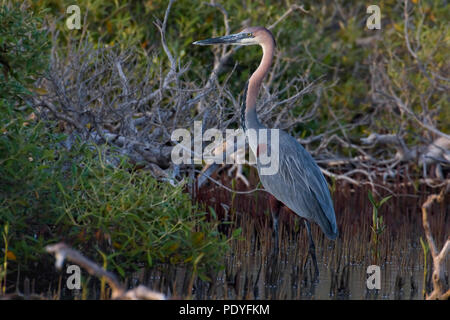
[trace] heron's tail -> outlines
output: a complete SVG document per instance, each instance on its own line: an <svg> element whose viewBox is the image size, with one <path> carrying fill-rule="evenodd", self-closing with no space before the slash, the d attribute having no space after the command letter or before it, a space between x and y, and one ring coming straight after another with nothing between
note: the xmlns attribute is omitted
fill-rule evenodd
<svg viewBox="0 0 450 320"><path fill-rule="evenodd" d="M332 211L333 212L328 212L328 214L324 214L326 213L322 210L321 214L318 214L316 218L316 222L321 228L325 235L331 240L335 240L338 236L339 234L335 217L334 209L332 207L328 209Z"/></svg>
<svg viewBox="0 0 450 320"><path fill-rule="evenodd" d="M317 197L316 193L312 192L317 201L317 206L315 210L316 214L314 217L314 221L319 225L324 233L329 239L334 240L338 237L339 234L336 221L336 217L331 199L328 192L327 196L323 202Z"/></svg>

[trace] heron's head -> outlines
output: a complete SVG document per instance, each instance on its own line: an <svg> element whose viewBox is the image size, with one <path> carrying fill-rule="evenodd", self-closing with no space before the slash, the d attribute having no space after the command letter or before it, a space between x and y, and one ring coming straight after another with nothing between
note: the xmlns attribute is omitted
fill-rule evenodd
<svg viewBox="0 0 450 320"><path fill-rule="evenodd" d="M220 37L207 39L193 42L193 44L198 45L211 45L220 44L243 45L264 45L265 43L272 42L275 46L275 41L273 36L271 32L267 29L263 27L249 27L242 30L241 32L233 34Z"/></svg>

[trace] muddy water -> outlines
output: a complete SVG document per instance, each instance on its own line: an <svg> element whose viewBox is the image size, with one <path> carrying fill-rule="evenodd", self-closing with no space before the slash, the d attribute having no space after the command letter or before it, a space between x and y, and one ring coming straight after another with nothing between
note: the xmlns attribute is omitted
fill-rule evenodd
<svg viewBox="0 0 450 320"><path fill-rule="evenodd" d="M257 284L257 291L251 293L245 297L236 293L234 288L229 289L226 296L224 292L226 286L220 278L218 279L219 285L218 291L214 298L219 299L286 299L319 300L337 300L344 299L356 300L369 299L374 300L411 299L415 300L422 299L422 286L423 270L406 270L402 272L392 265L387 265L381 269L381 290L368 290L366 286L367 275L365 267L360 265L348 266L348 277L344 286L338 288L337 293L332 293L333 279L335 275L327 268L323 265L319 264L320 274L318 281L311 283L302 285L300 289L295 285L290 288L282 282L291 280L282 278L279 285L272 285L262 282ZM245 276L241 276L241 281L245 281Z"/></svg>
<svg viewBox="0 0 450 320"><path fill-rule="evenodd" d="M143 284L172 298L183 299L278 299L282 300L303 299L353 299L423 299L424 285L427 293L431 292L431 255L424 256L419 238L424 239L421 217L421 206L429 194L434 191L421 186L418 190L400 183L396 188L398 196L384 204L379 213L384 218L385 230L379 235L377 244L373 244L372 217L372 207L367 198L367 189L352 189L347 185L337 186L333 198L340 235L336 241L327 240L316 224L311 225L320 272L319 281L312 281L312 269L308 257L308 244L306 231L301 220L294 215L285 212L280 214L278 254L274 253L274 241L271 217L263 195L238 195L234 197L220 189L211 187L198 194L198 201L214 209L219 219L228 223L219 230L229 237L236 228L242 228L241 239L231 241L229 253L224 257L224 270L207 274L211 281L203 281L189 269L160 263L150 270L142 270L128 279L128 287L134 287ZM450 229L450 200L432 207L429 216L432 231L438 248L442 247ZM381 269L381 290L367 290L368 265L379 265ZM99 299L97 283L91 290L90 299ZM448 260L444 270L450 271ZM380 194L378 198L383 198L386 194ZM427 272L424 280L424 268Z"/></svg>
<svg viewBox="0 0 450 320"><path fill-rule="evenodd" d="M337 295L329 295L329 289L332 283L331 276L331 272L322 266L320 267L321 271L319 282L316 286L311 295L311 299L403 299L421 299L423 271L418 268L407 270L400 270L396 265L387 264L381 268L381 283L380 290L369 290L366 283L369 276L366 272L367 267L362 265L354 265L348 267L348 278L347 291Z"/></svg>
<svg viewBox="0 0 450 320"><path fill-rule="evenodd" d="M424 256L419 238L425 239L421 219L421 207L428 195L437 191L422 185L417 188L407 182L399 181L387 186L397 194L381 207L379 214L384 217L385 230L379 235L377 244L373 242L372 219L372 206L367 197L369 186L355 187L345 183L338 183L332 196L340 235L336 241L327 240L316 224L312 227L320 273L319 280L313 283L310 263L304 268L308 255L308 241L302 222L292 213L280 212L280 252L274 256L273 229L265 193L232 195L214 186L208 186L198 192L197 201L214 208L219 217L233 222L233 227L241 227L243 240L232 243L231 254L226 257L225 270L219 273L210 284L195 283L191 297L195 299L423 299L424 285L427 292L431 292L431 255ZM429 216L432 232L439 248L444 244L450 229L450 201L432 207ZM368 265L379 265L381 269L381 290L368 290L366 285ZM378 200L391 194L384 190L377 195ZM220 176L222 184L232 186L226 178ZM237 184L236 189L247 190L246 186ZM428 271L424 282L424 268ZM446 270L450 270L447 258ZM222 204L227 204L226 210Z"/></svg>
<svg viewBox="0 0 450 320"><path fill-rule="evenodd" d="M261 295L256 298L263 299L279 298L288 299L309 299L313 300L348 299L354 299L358 300L365 299L422 299L423 270L416 268L408 270L401 270L395 265L387 264L381 268L381 290L368 290L366 282L369 275L366 272L366 266L360 265L349 265L341 274L337 275L320 262L319 267L320 273L318 281L311 283L303 283L299 291L294 285L291 290L285 290L283 282L288 279L281 279L281 284L269 286L260 291ZM280 290L284 291L284 294L277 292Z"/></svg>
<svg viewBox="0 0 450 320"><path fill-rule="evenodd" d="M127 281L128 287L135 287L140 284L144 284L150 288L162 292L170 298L204 300L231 299L260 300L258 299L298 300L418 300L423 298L424 271L420 257L423 254L419 248L410 248L408 254L403 253L402 256L406 256L410 264L401 264L402 259L392 259L381 264L381 286L380 290L369 290L366 283L369 275L365 272L370 263L360 262L344 262L352 260L351 254L342 257L341 261L334 256L341 252L338 243L332 246L324 250L322 246L317 245L318 261L320 275L317 281L312 281L313 268L307 257L307 249L303 250L297 245L303 243L300 231L297 244L294 240L287 248L280 247L280 252L276 256L272 250L267 251L265 246L258 247L258 241L237 241L233 244L234 250L226 258L225 270L209 275L212 281L203 281L194 275L195 281L191 282L193 278L190 269L161 264L150 270L141 270L135 273ZM90 287L89 299L100 299L98 284ZM66 299L81 298L75 297L71 291L63 290L61 298ZM429 287L430 279L428 270L427 282ZM271 233L264 232L269 239ZM251 246L254 250L246 251Z"/></svg>
<svg viewBox="0 0 450 320"><path fill-rule="evenodd" d="M192 289L192 297L187 294L189 289L182 285L190 275L185 269L179 269L171 272L163 271L152 274L148 279L147 286L157 288L170 296L181 298L204 299L290 299L316 300L345 299L357 300L366 299L423 299L423 290L424 271L420 264L419 256L423 255L420 248L411 248L408 257L414 257L410 264L402 264L393 260L381 263L380 270L381 290L369 290L366 283L368 278L367 269L370 263L335 262L335 257L326 256L331 252L331 256L339 252L337 246L328 251L317 248L320 274L317 281L312 281L312 267L310 261L306 259L308 250L297 250L298 246L294 245L275 256L273 251L265 252L263 246L258 250L243 252L237 243L235 249L236 254L228 256L225 270L216 274L211 282L196 281ZM171 279L166 278L171 273ZM173 286L174 281L179 286Z"/></svg>
<svg viewBox="0 0 450 320"><path fill-rule="evenodd" d="M241 299L239 298L262 299L316 299L320 300L339 299L422 299L423 277L423 269L418 268L408 268L401 270L397 265L387 264L381 267L381 286L380 290L368 290L366 282L369 276L366 271L367 266L358 264L345 266L338 274L319 261L320 274L317 281L312 282L304 278L298 282L287 272L280 274L278 279L273 284L263 280L259 280L256 286L258 289L244 295L244 289L240 294L235 292L234 288L228 291L228 295L222 294L218 294L215 298ZM241 281L244 282L247 275L241 275ZM284 271L293 267L286 265ZM256 275L258 270L253 270ZM271 278L267 274L265 278Z"/></svg>

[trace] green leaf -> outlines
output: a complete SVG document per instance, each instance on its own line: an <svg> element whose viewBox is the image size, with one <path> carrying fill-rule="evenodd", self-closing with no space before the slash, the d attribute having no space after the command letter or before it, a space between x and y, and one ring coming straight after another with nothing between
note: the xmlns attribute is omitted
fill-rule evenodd
<svg viewBox="0 0 450 320"><path fill-rule="evenodd" d="M423 240L421 236L420 238L420 242L422 247L425 254L427 254L429 249L428 243Z"/></svg>
<svg viewBox="0 0 450 320"><path fill-rule="evenodd" d="M214 207L213 209L210 205L209 207L211 216L216 220L217 220L217 215L214 209Z"/></svg>
<svg viewBox="0 0 450 320"><path fill-rule="evenodd" d="M202 259L204 255L203 251L201 254L200 252L200 255L194 260L193 265L196 266L197 266L201 259Z"/></svg>
<svg viewBox="0 0 450 320"><path fill-rule="evenodd" d="M376 204L373 198L372 192L369 190L368 192L368 196L369 200L372 204L372 205L376 207Z"/></svg>
<svg viewBox="0 0 450 320"><path fill-rule="evenodd" d="M240 237L238 236L242 233L242 229L240 228L235 229L232 233L232 236L235 237Z"/></svg>
<svg viewBox="0 0 450 320"><path fill-rule="evenodd" d="M148 249L147 251L147 259L148 267L152 267L153 263L153 261L150 253Z"/></svg>
<svg viewBox="0 0 450 320"><path fill-rule="evenodd" d="M211 282L211 278L206 275L202 272L198 274L198 275L201 280Z"/></svg>
<svg viewBox="0 0 450 320"><path fill-rule="evenodd" d="M393 196L391 195L389 196L388 196L381 200L378 206L379 207L380 207Z"/></svg>

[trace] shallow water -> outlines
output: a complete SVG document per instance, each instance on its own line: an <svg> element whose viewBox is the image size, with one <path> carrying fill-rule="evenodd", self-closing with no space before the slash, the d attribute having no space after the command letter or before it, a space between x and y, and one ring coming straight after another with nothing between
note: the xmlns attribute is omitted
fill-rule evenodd
<svg viewBox="0 0 450 320"><path fill-rule="evenodd" d="M317 282L312 280L312 269L308 257L308 238L302 222L295 215L285 212L280 214L278 254L274 254L274 241L271 216L268 212L264 193L260 195L238 195L234 197L220 189L209 188L201 194L201 203L214 208L219 220L228 222L218 230L229 237L236 228L242 228L241 239L230 241L230 249L224 259L224 270L206 274L212 281L203 281L187 266L183 267L160 263L147 270L143 269L129 276L126 282L129 288L142 284L171 298L184 299L321 299L407 299L423 299L424 285L427 293L431 292L431 256L429 252L425 258L419 239L424 239L420 208L430 191L424 189L415 190L401 186L398 192L409 196L399 196L386 203L378 213L383 216L386 228L379 236L377 244L373 244L372 217L372 207L367 198L367 190L354 190L343 184L334 195L336 216L340 234L336 241L327 240L317 225L313 224L312 228L320 274ZM431 228L437 247L441 248L448 237L450 201L431 207L429 216ZM65 299L81 298L80 293L67 290L59 285L67 280L65 274L48 285L38 289L39 294L48 288L48 298ZM367 267L374 264L381 267L381 290L367 290ZM89 293L83 298L100 299L100 281L90 277L88 288ZM448 280L449 263L447 258L446 275ZM47 276L53 280L54 271ZM424 268L427 272L424 280Z"/></svg>
<svg viewBox="0 0 450 320"><path fill-rule="evenodd" d="M240 257L232 256L227 257L233 264L227 265L225 270L214 275L211 282L202 281L198 279L193 284L191 297L187 294L192 273L185 268L163 265L151 270L140 270L127 280L129 287L135 287L140 284L144 284L150 288L165 293L169 298L202 300L207 299L233 299L257 300L261 299L296 300L360 300L364 299L375 300L423 300L423 269L417 265L413 267L401 267L394 263L384 263L380 268L381 290L369 290L366 283L368 276L366 270L368 265L358 264L347 264L338 269L334 269L323 257L318 257L319 277L315 282L311 281L312 277L312 268L308 260L305 270L301 262L301 267L291 262L298 260L293 256L303 259L302 255L291 255L291 259L275 259L271 253L264 264L257 263L264 257L264 252L256 251L251 254L246 254ZM70 291L63 289L60 298L65 299L81 299L81 292ZM91 281L89 299L99 299L98 283Z"/></svg>
<svg viewBox="0 0 450 320"><path fill-rule="evenodd" d="M369 290L366 283L369 276L367 272L368 263L341 263L343 264L328 263L326 252L319 247L317 253L323 252L318 258L318 262L320 275L317 281L311 281L312 277L311 263L308 259L306 268L302 268L306 257L306 252L294 253L295 246L291 246L286 254L279 254L277 259L271 251L266 257L264 249L252 251L241 255L239 253L227 257L228 263L225 270L218 273L210 283L202 281L196 281L193 287L191 298L196 299L299 299L312 300L348 299L353 300L370 299L374 300L389 299L423 299L423 290L424 270L419 265L419 259L410 265L402 265L398 263L390 262L383 263L380 267L381 288ZM182 269L178 269L173 272L162 271L150 274L146 284L152 288L158 288L170 296L186 298L186 287L180 286L189 273ZM420 248L411 248L409 254L410 258L422 254ZM169 289L174 282L178 283L178 287L174 289ZM172 280L165 279L167 274L172 274ZM328 252L335 253L339 251L335 248Z"/></svg>
<svg viewBox="0 0 450 320"><path fill-rule="evenodd" d="M315 299L319 300L340 299L354 299L358 300L365 299L421 299L423 271L418 268L407 270L400 270L396 265L387 264L381 267L381 286L380 290L373 289L369 290L366 283L369 276L367 273L367 266L359 265L350 265L338 275L335 274L328 268L321 263L319 263L320 274L317 282L304 286L298 295L294 290L291 295L286 296L286 299ZM337 287L334 292L332 288L337 278ZM270 291L275 292L279 288L275 287Z"/></svg>
<svg viewBox="0 0 450 320"><path fill-rule="evenodd" d="M332 272L328 267L319 262L319 278L314 283L302 281L299 290L289 275L285 276L281 275L279 280L279 284L273 284L269 285L265 283L260 284L260 294L253 298L262 299L319 299L317 300L337 299L422 299L423 275L423 269L416 268L408 270L400 270L396 265L388 264L380 267L381 273L381 286L380 290L373 289L369 290L366 283L369 276L367 273L367 266L359 265L351 265L347 266L339 273Z"/></svg>
<svg viewBox="0 0 450 320"><path fill-rule="evenodd" d="M269 206L266 193L231 195L214 186L205 187L196 195L200 202L212 207L219 216L234 223L234 227L241 227L244 240L234 242L225 263L225 271L220 273L212 285L194 285L192 298L197 299L423 299L423 290L425 285L427 293L431 291L431 256L429 252L425 258L420 242L420 238L425 239L423 233L421 207L429 194L435 191L421 185L417 190L410 184L399 182L389 186L398 194L382 206L378 214L383 217L385 228L378 236L378 240L373 242L372 217L372 205L367 197L369 186L354 187L344 183L337 183L333 196L335 212L340 235L336 241L328 241L316 224L311 225L320 272L318 281L312 282L311 267L303 268L308 256L308 239L302 221L292 212L280 212L280 222L279 253L274 255L272 220L268 211ZM431 209L429 216L431 227L437 246L440 248L448 237L450 204L434 205ZM367 267L374 264L381 266L380 290L367 290ZM376 197L381 199L389 194L382 193ZM228 179L222 177L221 182L227 185ZM222 203L227 204L228 209L224 210ZM249 189L243 185L238 186L244 190ZM428 269L424 280L424 268Z"/></svg>

